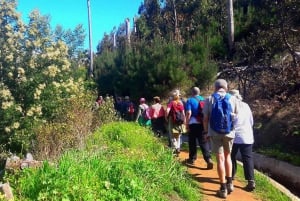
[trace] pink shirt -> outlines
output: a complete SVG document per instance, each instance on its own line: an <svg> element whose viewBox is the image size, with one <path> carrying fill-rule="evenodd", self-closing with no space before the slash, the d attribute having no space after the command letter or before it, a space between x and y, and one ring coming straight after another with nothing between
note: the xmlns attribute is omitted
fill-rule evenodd
<svg viewBox="0 0 300 201"><path fill-rule="evenodd" d="M163 106L159 103L157 103L153 105L152 104L150 114L151 118L155 118L154 119L156 118L163 117L165 116L165 110Z"/></svg>

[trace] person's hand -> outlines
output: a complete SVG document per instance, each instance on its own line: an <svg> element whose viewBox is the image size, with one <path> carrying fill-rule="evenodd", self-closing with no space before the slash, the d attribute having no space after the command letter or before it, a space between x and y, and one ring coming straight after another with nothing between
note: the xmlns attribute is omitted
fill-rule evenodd
<svg viewBox="0 0 300 201"><path fill-rule="evenodd" d="M189 124L187 122L185 125L187 131L189 131Z"/></svg>
<svg viewBox="0 0 300 201"><path fill-rule="evenodd" d="M207 141L210 139L210 136L208 136L208 132L206 131L204 131L202 132L203 138L206 142Z"/></svg>

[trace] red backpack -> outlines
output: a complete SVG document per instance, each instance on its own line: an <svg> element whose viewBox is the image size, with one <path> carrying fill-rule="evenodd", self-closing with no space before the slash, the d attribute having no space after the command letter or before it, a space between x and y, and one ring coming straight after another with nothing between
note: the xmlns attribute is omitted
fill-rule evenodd
<svg viewBox="0 0 300 201"><path fill-rule="evenodd" d="M172 116L173 123L176 125L182 125L184 122L184 116L182 111L182 107L183 107L182 103L174 101L173 100L170 112Z"/></svg>
<svg viewBox="0 0 300 201"><path fill-rule="evenodd" d="M204 104L204 100L201 100L197 97L195 97L198 102L198 112L196 118L199 123L203 123L203 112Z"/></svg>
<svg viewBox="0 0 300 201"><path fill-rule="evenodd" d="M128 113L134 113L135 109L134 111L134 106L132 102L130 102L128 107L127 110Z"/></svg>

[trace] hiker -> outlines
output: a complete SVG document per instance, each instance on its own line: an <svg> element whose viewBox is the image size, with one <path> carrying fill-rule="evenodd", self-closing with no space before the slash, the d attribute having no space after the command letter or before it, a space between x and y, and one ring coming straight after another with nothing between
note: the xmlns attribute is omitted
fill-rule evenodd
<svg viewBox="0 0 300 201"><path fill-rule="evenodd" d="M186 105L186 127L188 131L189 158L185 161L189 164L193 165L195 160L197 159L197 141L199 145L204 159L207 164L207 169L213 169L213 162L211 158L210 148L209 143L205 135L203 135L203 116L202 111L204 104L204 100L205 100L200 94L200 89L197 87L193 87L191 91L192 92L192 96L187 100Z"/></svg>
<svg viewBox="0 0 300 201"><path fill-rule="evenodd" d="M149 114L149 107L146 103L146 102L145 98L140 98L139 103L140 103L138 107L137 113L135 121L139 123L139 125L144 126L150 126L151 124L151 122Z"/></svg>
<svg viewBox="0 0 300 201"><path fill-rule="evenodd" d="M114 107L118 115L119 114L121 117L122 115L121 116L122 113L122 104L123 100L122 102L122 97L119 97L119 95L116 99L116 101L114 103Z"/></svg>
<svg viewBox="0 0 300 201"><path fill-rule="evenodd" d="M238 113L237 105L237 101L235 97L227 93L227 84L226 80L222 79L217 79L214 84L215 88L214 93L205 100L203 111L204 116L203 125L203 134L208 136L208 138L211 142L212 147L212 151L216 154L217 165L217 169L221 186L216 195L222 198L226 198L228 194L232 192L234 188L232 181L232 166L231 153L233 142L235 135L232 119L234 115Z"/></svg>
<svg viewBox="0 0 300 201"><path fill-rule="evenodd" d="M153 98L154 103L150 108L150 114L152 129L153 132L159 137L163 136L166 132L165 121L165 110L161 103L160 102L160 97L156 96L154 97Z"/></svg>
<svg viewBox="0 0 300 201"><path fill-rule="evenodd" d="M172 95L172 99L167 106L166 115L166 120L168 123L168 131L170 135L171 146L174 150L173 154L174 153L177 157L179 155L181 146L181 135L183 132L183 124L185 124L185 117L184 106L180 99L180 92L179 90L175 90ZM180 118L181 119L177 119L176 116ZM176 122L178 121L176 120L180 121L182 122Z"/></svg>
<svg viewBox="0 0 300 201"><path fill-rule="evenodd" d="M102 96L100 95L99 95L96 100L96 102L98 105L99 107L104 101L104 100Z"/></svg>
<svg viewBox="0 0 300 201"><path fill-rule="evenodd" d="M252 149L254 141L253 130L253 117L252 112L248 104L244 102L242 96L240 95L238 90L232 90L228 92L237 98L238 102L239 113L235 116L234 120L235 136L232 150L231 154L232 162L232 178L234 178L236 174L237 170L237 159L236 159L238 151L240 151L242 159L243 164L244 176L248 183L245 189L249 191L253 191L255 189L254 170L253 154Z"/></svg>
<svg viewBox="0 0 300 201"><path fill-rule="evenodd" d="M123 105L122 108L122 116L125 120L130 121L134 121L135 108L133 103L130 99L129 96L125 96L124 99L124 101L122 105Z"/></svg>

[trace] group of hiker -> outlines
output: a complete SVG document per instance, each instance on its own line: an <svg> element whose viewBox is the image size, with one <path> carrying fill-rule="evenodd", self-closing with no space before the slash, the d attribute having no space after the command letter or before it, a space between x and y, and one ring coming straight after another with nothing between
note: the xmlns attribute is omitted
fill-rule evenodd
<svg viewBox="0 0 300 201"><path fill-rule="evenodd" d="M211 156L213 152L216 157L216 163L220 184L220 188L217 192L217 197L226 198L234 189L233 181L235 177L237 169L237 153L240 152L242 159L244 172L244 176L248 183L245 189L252 192L255 188L253 156L252 149L254 141L253 132L253 119L252 112L248 104L244 102L238 90L228 90L228 85L226 80L222 79L217 79L214 84L214 91L209 97L205 98L200 95L200 89L197 87L193 87L189 98L185 102L179 90L174 90L165 107L161 104L160 96L153 97L153 105L148 105L145 98L140 98L137 108L127 95L123 99L120 97L116 99L115 108L124 119L128 121L136 121L142 126L149 126L157 136L167 135L169 142L169 146L173 149L173 153L178 156L180 152L182 141L182 134L186 133L188 137L189 156L185 162L190 165L194 165L195 160L197 160L197 146L199 146L208 169L209 170L213 169L214 164Z"/></svg>

